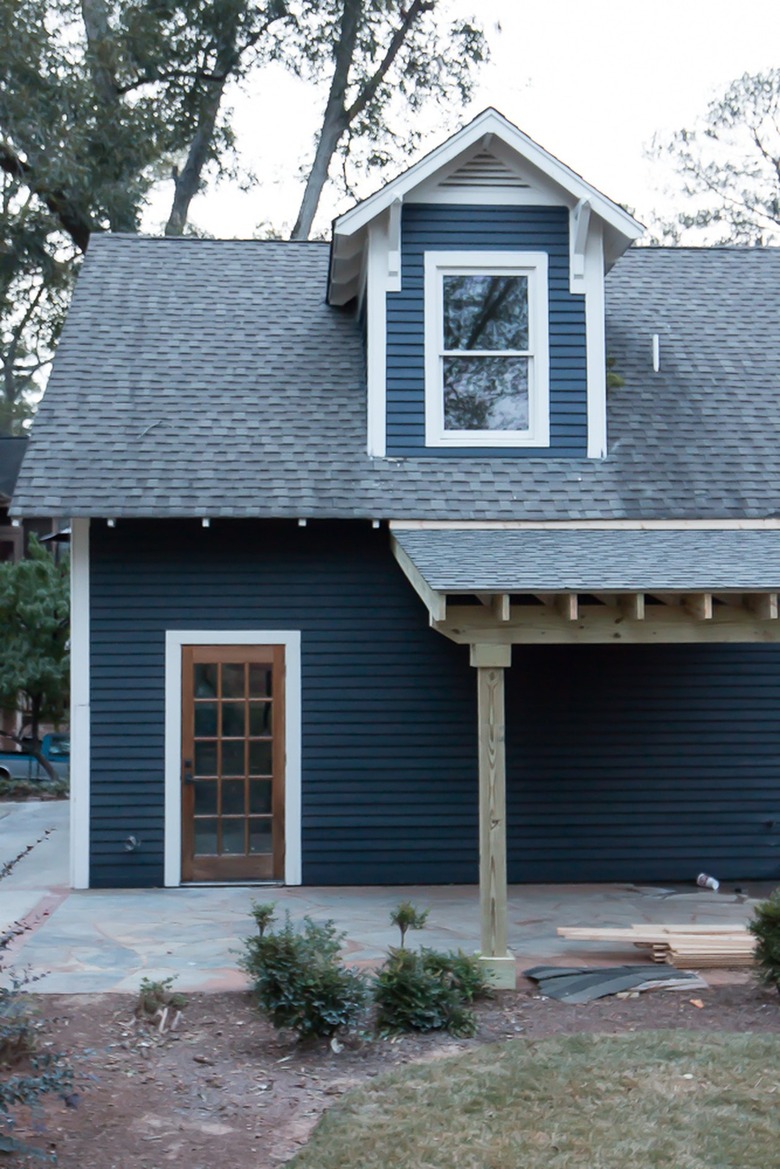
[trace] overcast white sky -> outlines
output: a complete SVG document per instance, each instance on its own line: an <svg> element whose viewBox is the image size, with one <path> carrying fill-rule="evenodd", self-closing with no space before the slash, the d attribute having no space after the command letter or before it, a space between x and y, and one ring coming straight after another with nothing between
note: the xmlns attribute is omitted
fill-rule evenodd
<svg viewBox="0 0 780 1169"><path fill-rule="evenodd" d="M612 199L631 205L640 219L654 209L664 209L664 174L645 160L643 150L654 134L692 125L711 99L739 75L780 65L780 4L775 0L550 0L451 0L450 9L466 14L476 12L487 29L493 60L482 72L473 103L467 110L430 110L429 123L433 143L491 104ZM320 108L311 89L278 70L253 94L233 96L240 157L259 175L260 183L246 194L227 184L193 202L192 220L216 236L251 236L262 221L289 226L295 216L301 189L296 177L301 160L310 150ZM164 191L150 211L147 227L166 214L170 196ZM344 205L332 196L324 203L319 222L324 225ZM362 193L378 185L375 177Z"/></svg>

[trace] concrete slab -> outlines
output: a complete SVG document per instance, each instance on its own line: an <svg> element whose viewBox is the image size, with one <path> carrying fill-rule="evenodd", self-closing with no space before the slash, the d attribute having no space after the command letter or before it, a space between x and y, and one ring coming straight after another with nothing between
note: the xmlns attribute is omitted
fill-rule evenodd
<svg viewBox="0 0 780 1169"><path fill-rule="evenodd" d="M360 966L375 963L399 939L388 914L402 899L430 909L427 929L408 940L437 948L475 951L480 935L478 890L471 886L383 887L365 888L189 887L167 890L71 891L67 890L67 808L65 804L0 805L0 858L16 855L20 841L38 839L46 825L53 832L20 863L0 888L0 919L22 918L26 928L13 947L15 967L25 967L36 979L36 993L134 992L143 978L176 977L176 987L184 992L239 989L247 984L236 963L241 941L254 929L249 913L252 900L276 902L280 915L287 911L296 922L308 915L319 921L331 918L345 934L346 960ZM537 965L615 965L638 960L638 951L564 940L556 935L557 925L627 926L633 923L739 924L749 920L755 899L765 897L774 885L752 885L741 894L729 887L713 893L691 884L667 889L626 885L513 886L509 892L509 942L520 970ZM726 975L742 982L749 976L743 971ZM715 982L717 974L707 971L707 979Z"/></svg>

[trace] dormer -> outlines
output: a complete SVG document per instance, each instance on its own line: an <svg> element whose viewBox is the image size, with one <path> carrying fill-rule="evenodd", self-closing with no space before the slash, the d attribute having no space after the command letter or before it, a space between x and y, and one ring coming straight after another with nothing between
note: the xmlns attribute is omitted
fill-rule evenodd
<svg viewBox="0 0 780 1169"><path fill-rule="evenodd" d="M366 323L368 391L368 453L377 457L492 457L603 458L606 454L606 359L604 335L604 275L642 231L642 225L491 108L394 180L334 222L328 300L334 306L356 301Z"/></svg>

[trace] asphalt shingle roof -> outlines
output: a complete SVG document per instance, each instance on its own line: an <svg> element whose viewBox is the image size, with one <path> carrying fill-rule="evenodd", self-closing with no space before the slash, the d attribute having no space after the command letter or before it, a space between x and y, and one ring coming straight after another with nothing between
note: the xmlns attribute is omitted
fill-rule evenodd
<svg viewBox="0 0 780 1169"><path fill-rule="evenodd" d="M431 587L440 592L582 592L645 591L649 592L780 591L780 531L770 530L513 530L394 530L395 538Z"/></svg>
<svg viewBox="0 0 780 1169"><path fill-rule="evenodd" d="M632 249L607 277L609 354L626 385L609 393L609 458L602 460L453 458L375 459L366 456L365 352L354 316L325 305L329 247L315 243L151 239L117 236L92 240L15 495L17 513L116 516L305 516L487 520L780 516L780 249ZM661 373L652 373L651 337L661 336Z"/></svg>

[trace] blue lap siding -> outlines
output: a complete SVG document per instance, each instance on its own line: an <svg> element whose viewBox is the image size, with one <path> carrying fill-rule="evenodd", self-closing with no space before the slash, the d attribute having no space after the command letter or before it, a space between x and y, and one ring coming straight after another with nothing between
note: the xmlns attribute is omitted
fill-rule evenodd
<svg viewBox="0 0 780 1169"><path fill-rule="evenodd" d="M534 207L407 204L402 212L402 291L387 295L387 456L498 457L586 457L587 450L586 349L584 296L569 293L569 215L565 207ZM459 448L452 450L425 446L424 327L424 252L439 250L547 251L549 258L550 414L550 448Z"/></svg>
<svg viewBox="0 0 780 1169"><path fill-rule="evenodd" d="M477 880L477 767L475 682L466 651L429 630L425 610L391 557L386 532L359 523L295 525L216 520L208 531L196 523L120 521L114 530L97 521L91 526L92 782L91 880L96 887L160 885L163 879L164 723L164 635L166 629L300 629L302 633L303 878L306 884L356 884L470 882ZM510 881L690 880L702 867L724 878L780 878L780 646L646 646L518 647L507 681L509 875ZM139 851L126 853L123 843L131 833L142 841Z"/></svg>
<svg viewBox="0 0 780 1169"><path fill-rule="evenodd" d="M114 530L96 521L92 526L92 884L99 886L161 885L163 878L164 633L166 629L301 629L302 635L303 737L303 878L307 884L474 881L477 864L474 687L466 650L430 633L426 612L390 556L386 531L373 531L367 523L333 526L215 521L208 530L196 523L119 522ZM122 844L130 833L143 840L140 851L128 854Z"/></svg>
<svg viewBox="0 0 780 1169"><path fill-rule="evenodd" d="M764 645L571 646L516 647L515 664L508 676L508 868L511 881L690 881L703 869L723 879L780 879L780 646Z"/></svg>

